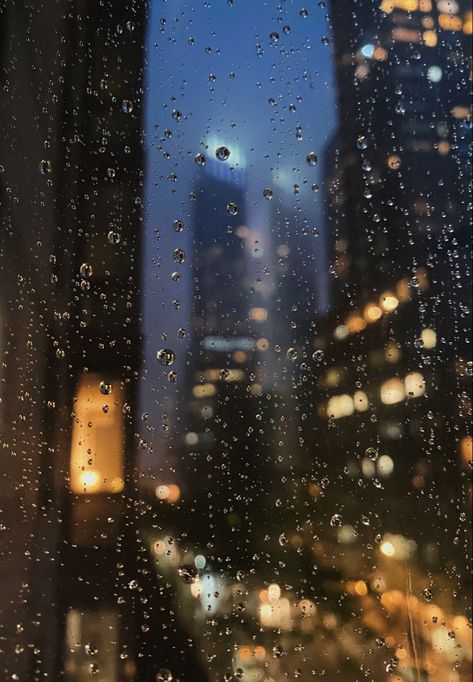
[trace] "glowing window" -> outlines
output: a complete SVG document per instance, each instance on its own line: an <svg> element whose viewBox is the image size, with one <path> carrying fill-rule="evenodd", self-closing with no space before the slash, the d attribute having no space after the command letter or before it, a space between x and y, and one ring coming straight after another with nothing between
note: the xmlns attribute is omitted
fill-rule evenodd
<svg viewBox="0 0 473 682"><path fill-rule="evenodd" d="M101 394L99 386L103 377L96 375L88 375L79 381L73 421L70 463L70 485L72 492L79 494L120 493L124 487L123 456L123 427L124 423L123 402L123 389L118 382L111 382L112 390L108 395Z"/></svg>
<svg viewBox="0 0 473 682"><path fill-rule="evenodd" d="M382 384L380 392L381 402L386 405L391 405L399 403L405 399L406 395L404 384L402 380L398 378L392 378Z"/></svg>
<svg viewBox="0 0 473 682"><path fill-rule="evenodd" d="M412 398L416 398L421 397L425 395L426 389L425 379L424 379L423 375L417 372L413 372L406 376L405 381L405 388L407 397Z"/></svg>

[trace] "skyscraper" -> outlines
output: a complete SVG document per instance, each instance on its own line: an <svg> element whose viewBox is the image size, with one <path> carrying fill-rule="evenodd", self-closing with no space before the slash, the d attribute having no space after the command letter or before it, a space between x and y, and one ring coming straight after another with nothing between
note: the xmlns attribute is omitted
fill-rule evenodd
<svg viewBox="0 0 473 682"><path fill-rule="evenodd" d="M258 447L257 403L262 389L257 379L256 356L256 341L250 330L250 316L258 313L250 310L250 283L247 242L251 233L246 225L245 186L245 172L221 160L208 159L196 184L194 218L195 266L194 270L193 321L194 335L191 346L187 395L188 427L185 437L187 455L183 464L186 480L183 500L200 511L194 517L195 539L209 544L217 554L222 553L243 560L251 549L253 506L261 489L261 459ZM233 546L228 542L233 528L238 530Z"/></svg>
<svg viewBox="0 0 473 682"><path fill-rule="evenodd" d="M339 100L340 123L337 141L328 154L331 181L327 208L332 237L333 308L314 340L314 385L306 410L318 412L321 428L315 432L308 426L307 441L314 443L321 461L330 457L337 463L337 494L345 493L343 505L347 524L357 528L360 507L378 510L370 522L389 531L414 535L422 559L432 566L441 561L443 537L431 524L432 515L442 515L452 532L460 533L451 498L466 499L462 481L460 451L469 431L461 416L465 406L464 384L469 381L466 354L471 294L467 289L469 266L467 239L469 219L467 145L468 141L471 13L465 3L424 0L399 0L376 2L369 0L346 7L334 1L331 9ZM456 395L460 399L446 407L443 396ZM412 528L413 513L419 522Z"/></svg>

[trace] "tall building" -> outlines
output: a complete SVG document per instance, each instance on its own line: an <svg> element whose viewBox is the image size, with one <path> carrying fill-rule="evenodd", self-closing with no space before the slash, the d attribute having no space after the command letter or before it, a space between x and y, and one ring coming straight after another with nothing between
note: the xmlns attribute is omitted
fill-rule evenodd
<svg viewBox="0 0 473 682"><path fill-rule="evenodd" d="M319 415L318 429L308 424L304 438L313 457L324 467L329 460L337 483L335 496L322 490L328 512L340 506L347 527L341 535L349 540L349 528L369 534L360 521L360 509L366 510L367 524L393 534L404 533L416 541L419 555L431 568L444 564L465 540L455 504L466 509L469 500L462 473L471 438L465 416L472 404L467 389L471 373L468 354L471 300L468 239L470 170L468 162L471 13L465 3L424 0L365 0L347 8L333 1L331 10L339 99L340 128L326 155L329 174L327 218L332 234L333 307L313 341L313 389L305 391L306 413ZM315 470L314 497L320 496L320 474ZM431 521L442 517L442 529L449 528L449 539Z"/></svg>
<svg viewBox="0 0 473 682"><path fill-rule="evenodd" d="M158 633L162 625L154 569L140 540L137 514L134 423L141 352L140 303L140 252L142 217L142 116L143 50L146 16L144 3L138 11L91 2L69 2L61 6L47 2L12 4L2 9L0 75L3 93L0 115L2 132L0 185L1 201L1 377L0 424L4 456L0 472L2 538L0 663L5 679L103 680L154 679L159 668L173 662L182 666L179 635L172 643Z"/></svg>
<svg viewBox="0 0 473 682"><path fill-rule="evenodd" d="M260 426L257 420L259 397L261 393L256 362L257 342L251 328L251 320L264 312L251 306L248 243L251 234L246 224L245 171L223 161L208 159L196 184L193 220L195 253L193 306L193 330L189 366L189 380L186 399L188 416L185 444L186 454L183 464L184 486L183 501L200 512L193 515L194 525L198 521L195 538L213 548L214 553L228 555L237 561L244 561L252 551L251 542L253 530L254 505L262 488L261 476L264 468L258 444Z"/></svg>

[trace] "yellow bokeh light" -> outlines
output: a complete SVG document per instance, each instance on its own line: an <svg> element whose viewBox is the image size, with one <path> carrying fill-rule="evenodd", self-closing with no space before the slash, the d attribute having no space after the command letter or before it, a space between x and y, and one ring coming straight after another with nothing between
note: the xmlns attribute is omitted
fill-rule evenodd
<svg viewBox="0 0 473 682"><path fill-rule="evenodd" d="M386 556L389 557L393 557L395 554L395 548L394 546L391 542L387 541L383 542L380 548L382 553Z"/></svg>
<svg viewBox="0 0 473 682"><path fill-rule="evenodd" d="M399 305L399 301L397 297L391 292L385 292L380 299L380 303L383 309L387 312L392 312L397 309Z"/></svg>

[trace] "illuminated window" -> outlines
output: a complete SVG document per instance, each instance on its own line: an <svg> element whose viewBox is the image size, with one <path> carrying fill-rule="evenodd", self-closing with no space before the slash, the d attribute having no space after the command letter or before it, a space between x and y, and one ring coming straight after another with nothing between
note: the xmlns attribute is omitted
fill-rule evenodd
<svg viewBox="0 0 473 682"><path fill-rule="evenodd" d="M426 389L425 379L424 379L423 375L417 372L415 372L406 376L405 381L405 390L408 398L416 398L421 397L425 395Z"/></svg>
<svg viewBox="0 0 473 682"><path fill-rule="evenodd" d="M73 421L70 463L70 485L72 492L77 494L120 493L124 487L123 455L124 423L123 400L123 390L118 381L111 383L112 389L111 394L103 395L99 388L102 378L97 375L87 375L79 381Z"/></svg>
<svg viewBox="0 0 473 682"><path fill-rule="evenodd" d="M400 360L401 356L401 352L399 346L394 343L390 343L385 350L385 358L389 363L394 364Z"/></svg>
<svg viewBox="0 0 473 682"><path fill-rule="evenodd" d="M444 30L457 31L461 31L463 28L463 23L461 18L457 16L454 16L446 14L440 14L439 19L439 23L440 27Z"/></svg>
<svg viewBox="0 0 473 682"><path fill-rule="evenodd" d="M366 328L366 322L364 318L360 315L358 313L354 313L348 317L346 322L346 326L349 332L349 333L353 334L358 333L362 331Z"/></svg>
<svg viewBox="0 0 473 682"><path fill-rule="evenodd" d="M406 278L404 278L398 282L396 286L396 295L400 302L405 302L410 300L411 296L411 292L409 284L409 280Z"/></svg>
<svg viewBox="0 0 473 682"><path fill-rule="evenodd" d="M423 39L425 44L429 47L434 47L437 45L438 41L437 33L432 30L428 30L423 33Z"/></svg>
<svg viewBox="0 0 473 682"><path fill-rule="evenodd" d="M432 329L424 329L421 334L421 338L423 342L425 349L429 350L435 348L437 344L437 336L436 332Z"/></svg>
<svg viewBox="0 0 473 682"><path fill-rule="evenodd" d="M382 0L381 6L381 10L387 13L391 13L395 9L399 9L403 10L407 12L411 12L415 11L419 9L419 0Z"/></svg>
<svg viewBox="0 0 473 682"><path fill-rule="evenodd" d="M395 41L399 42L420 43L421 41L421 35L419 31L412 29L398 27L392 30L393 37Z"/></svg>
<svg viewBox="0 0 473 682"><path fill-rule="evenodd" d="M465 468L469 467L473 457L473 440L471 436L465 436L460 442L460 452L462 463Z"/></svg>
<svg viewBox="0 0 473 682"><path fill-rule="evenodd" d="M383 313L382 309L378 305L374 304L368 304L364 310L364 319L369 323L375 322L381 318Z"/></svg>
<svg viewBox="0 0 473 682"><path fill-rule="evenodd" d="M215 385L210 383L199 385L193 387L193 393L194 397L199 398L203 398L210 397L214 396L217 392Z"/></svg>
<svg viewBox="0 0 473 682"><path fill-rule="evenodd" d="M328 401L327 410L327 416L332 418L337 419L349 416L353 414L355 410L355 405L352 397L347 394L335 396Z"/></svg>
<svg viewBox="0 0 473 682"><path fill-rule="evenodd" d="M471 35L473 31L473 15L472 11L468 11L465 15L465 16L463 27L464 34Z"/></svg>
<svg viewBox="0 0 473 682"><path fill-rule="evenodd" d="M406 395L404 384L402 380L398 378L392 378L382 384L380 392L381 402L386 405L391 405L399 403L405 399Z"/></svg>
<svg viewBox="0 0 473 682"><path fill-rule="evenodd" d="M369 400L367 394L363 391L356 391L353 398L356 411L361 412L366 412L369 408Z"/></svg>
<svg viewBox="0 0 473 682"><path fill-rule="evenodd" d="M255 307L250 310L250 319L253 321L261 323L267 321L268 319L268 312L266 308L259 307Z"/></svg>

